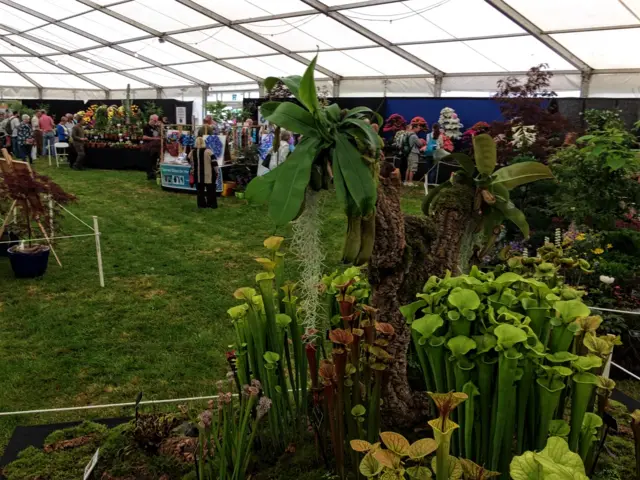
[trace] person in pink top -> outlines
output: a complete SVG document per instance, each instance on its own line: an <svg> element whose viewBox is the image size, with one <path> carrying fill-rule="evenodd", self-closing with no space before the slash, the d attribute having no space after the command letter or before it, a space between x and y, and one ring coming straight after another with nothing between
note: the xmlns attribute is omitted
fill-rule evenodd
<svg viewBox="0 0 640 480"><path fill-rule="evenodd" d="M41 110L41 114L39 120L39 125L43 135L42 155L44 156L48 150L53 153L55 133L56 126L52 118L53 117L48 116L46 110Z"/></svg>

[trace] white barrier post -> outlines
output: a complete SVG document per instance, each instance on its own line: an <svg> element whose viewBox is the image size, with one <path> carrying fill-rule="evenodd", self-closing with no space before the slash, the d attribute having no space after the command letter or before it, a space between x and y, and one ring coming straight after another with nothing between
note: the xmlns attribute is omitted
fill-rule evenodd
<svg viewBox="0 0 640 480"><path fill-rule="evenodd" d="M49 212L50 218L49 216L50 228L51 231L50 236L53 238L55 236L54 227L54 215L53 200L51 195L49 195L49 202L48 200L49 206Z"/></svg>
<svg viewBox="0 0 640 480"><path fill-rule="evenodd" d="M100 282L100 286L103 287L105 286L102 259L100 237L100 234L98 222L98 216L93 216L94 231L95 233L96 249L98 265L99 274Z"/></svg>

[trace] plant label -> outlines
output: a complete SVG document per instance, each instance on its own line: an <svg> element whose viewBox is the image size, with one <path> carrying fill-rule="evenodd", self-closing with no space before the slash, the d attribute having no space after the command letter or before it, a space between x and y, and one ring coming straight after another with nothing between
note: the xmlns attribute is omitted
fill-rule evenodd
<svg viewBox="0 0 640 480"><path fill-rule="evenodd" d="M99 448L98 448L87 465L85 466L83 480L85 480L89 479L94 469L98 462L99 456Z"/></svg>

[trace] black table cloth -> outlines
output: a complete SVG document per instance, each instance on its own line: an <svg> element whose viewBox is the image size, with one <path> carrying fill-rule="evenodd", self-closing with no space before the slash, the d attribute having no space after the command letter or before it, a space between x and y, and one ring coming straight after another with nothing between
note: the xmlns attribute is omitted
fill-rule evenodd
<svg viewBox="0 0 640 480"><path fill-rule="evenodd" d="M114 148L91 148L85 147L86 156L84 166L88 168L120 170L130 170L147 171L148 153L138 149ZM76 155L72 148L69 155L71 164L75 162Z"/></svg>

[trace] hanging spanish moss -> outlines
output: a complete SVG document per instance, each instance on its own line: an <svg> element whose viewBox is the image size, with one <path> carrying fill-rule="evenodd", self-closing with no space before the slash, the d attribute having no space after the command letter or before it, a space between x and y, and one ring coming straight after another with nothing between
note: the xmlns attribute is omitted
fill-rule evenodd
<svg viewBox="0 0 640 480"><path fill-rule="evenodd" d="M300 267L300 279L298 285L298 289L300 293L303 324L308 333L317 330L322 330L319 325L320 301L320 294L319 287L323 272L323 265L325 254L322 247L321 234L321 201L318 193L308 189L305 195L304 212L292 223L293 231L293 236L291 248L297 259ZM308 341L312 340L313 334L307 334Z"/></svg>

